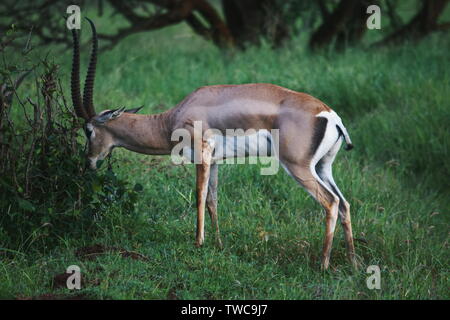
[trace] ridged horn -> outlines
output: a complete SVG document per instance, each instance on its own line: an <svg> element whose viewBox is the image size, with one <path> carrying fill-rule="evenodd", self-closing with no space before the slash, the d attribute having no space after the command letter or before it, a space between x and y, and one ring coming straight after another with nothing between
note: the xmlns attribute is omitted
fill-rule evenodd
<svg viewBox="0 0 450 320"><path fill-rule="evenodd" d="M89 119L88 115L83 107L81 98L80 89L80 55L79 40L78 35L75 29L72 29L73 43L73 59L72 63L71 84L71 90L72 100L76 115L88 121Z"/></svg>
<svg viewBox="0 0 450 320"><path fill-rule="evenodd" d="M86 77L84 89L83 100L83 104L89 117L91 118L95 116L96 114L93 102L93 94L95 75L97 59L98 42L96 30L94 23L90 19L86 17L87 20L90 24L92 31L92 48L91 55Z"/></svg>

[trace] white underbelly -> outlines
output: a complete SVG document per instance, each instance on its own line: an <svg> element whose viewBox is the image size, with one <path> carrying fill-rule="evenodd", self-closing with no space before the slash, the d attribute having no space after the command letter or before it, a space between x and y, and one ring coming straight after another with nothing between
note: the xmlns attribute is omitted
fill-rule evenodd
<svg viewBox="0 0 450 320"><path fill-rule="evenodd" d="M257 130L255 134L227 136L221 135L215 135L209 139L214 148L212 155L212 160L217 161L232 158L255 157L271 157L276 155L274 148L275 146L272 135L269 131L264 129L262 130ZM186 146L183 150L183 158L188 162L193 162L194 158L194 154L192 148Z"/></svg>

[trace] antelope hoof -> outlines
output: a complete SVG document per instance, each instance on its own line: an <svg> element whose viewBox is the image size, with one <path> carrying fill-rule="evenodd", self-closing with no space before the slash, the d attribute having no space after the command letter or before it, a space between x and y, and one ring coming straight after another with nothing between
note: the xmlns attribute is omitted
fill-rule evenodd
<svg viewBox="0 0 450 320"><path fill-rule="evenodd" d="M203 240L201 240L197 239L195 243L195 246L198 248L202 247L203 243Z"/></svg>
<svg viewBox="0 0 450 320"><path fill-rule="evenodd" d="M321 269L324 270L328 270L329 266L329 258L327 257L323 257L321 265Z"/></svg>
<svg viewBox="0 0 450 320"><path fill-rule="evenodd" d="M219 249L223 250L224 247L223 246L222 242L220 238L218 238L217 241L217 245L219 248Z"/></svg>

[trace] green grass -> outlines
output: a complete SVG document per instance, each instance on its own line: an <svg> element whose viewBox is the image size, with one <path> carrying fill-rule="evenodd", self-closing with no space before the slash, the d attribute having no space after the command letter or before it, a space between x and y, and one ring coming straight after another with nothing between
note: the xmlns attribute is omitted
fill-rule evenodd
<svg viewBox="0 0 450 320"><path fill-rule="evenodd" d="M144 113L158 112L174 105L197 87L210 84L269 82L312 94L325 102L342 116L356 147L352 152L340 152L334 164L335 179L352 206L352 218L355 237L366 241L356 241L356 252L364 267L354 272L346 260L342 228L338 225L332 254L330 271L320 271L320 255L324 231L324 211L281 170L276 176L260 176L258 166L222 165L219 174L219 220L224 243L223 251L214 246L214 229L207 223L205 247L194 248L195 218L194 167L173 166L169 159L138 155L124 150L115 151L116 173L144 186L135 217L113 210L97 222L102 226L95 236L62 237L57 247L45 248L38 239L25 248L6 248L0 235L0 251L7 252L0 262L0 297L35 296L46 293L70 293L67 289L52 289L52 277L73 264L79 265L88 282L81 291L94 298L141 299L165 299L170 296L182 299L449 299L448 213L449 203L449 90L450 80L449 39L436 34L422 43L378 50L358 48L339 54L312 55L304 49L304 41L295 41L285 48L274 51L264 46L231 56L224 55L211 45L194 36L183 25L157 32L133 36L120 43L115 49L100 55L95 93L97 110L122 106L132 107L145 104ZM75 249L98 243L121 247L144 254L149 261L128 259L112 252L89 262L74 255ZM379 264L381 271L381 290L369 290L366 286L366 267ZM60 55L63 76L68 82L71 54L65 51ZM98 29L107 24L99 21Z"/></svg>

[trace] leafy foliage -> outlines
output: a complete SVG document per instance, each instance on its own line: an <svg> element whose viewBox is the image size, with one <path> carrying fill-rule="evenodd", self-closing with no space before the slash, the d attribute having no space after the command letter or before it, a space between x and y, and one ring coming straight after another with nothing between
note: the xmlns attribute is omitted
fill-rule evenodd
<svg viewBox="0 0 450 320"><path fill-rule="evenodd" d="M108 169L96 173L85 169L84 140L80 123L66 103L58 77L58 66L46 58L31 66L27 62L27 52L23 52L21 61L9 65L5 62L2 67L3 94L0 123L0 203L2 234L0 240L11 246L19 245L23 248L38 240L46 245L53 243L61 234L68 234L95 231L97 221L104 218L106 212L114 208L128 215L133 215L140 185L132 186L124 179L118 178L111 168L111 162ZM29 91L37 93L32 97L23 98L14 79L18 71L33 69L35 77L34 86L30 78L26 85L30 86Z"/></svg>

